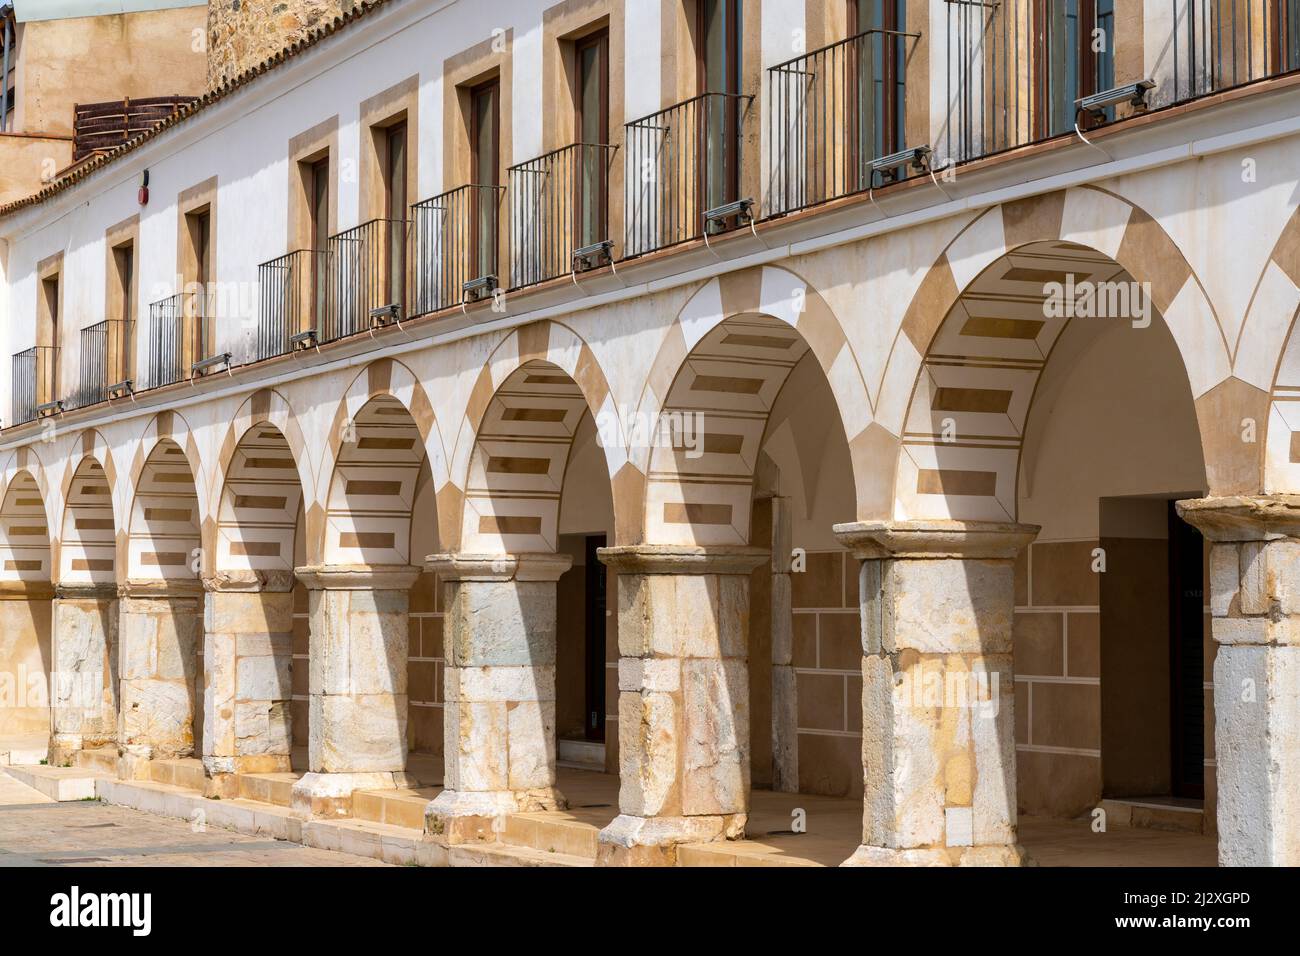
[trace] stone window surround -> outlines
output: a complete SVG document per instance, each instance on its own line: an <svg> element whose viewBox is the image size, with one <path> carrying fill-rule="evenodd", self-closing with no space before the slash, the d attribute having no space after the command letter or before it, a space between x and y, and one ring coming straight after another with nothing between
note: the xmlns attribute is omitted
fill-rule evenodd
<svg viewBox="0 0 1300 956"><path fill-rule="evenodd" d="M360 126L364 132L360 140L359 175L360 190L359 205L362 222L387 216L384 176L387 157L387 129L405 121L407 128L406 170L408 202L418 201L418 161L419 139L418 110L419 75L415 74L364 100L360 105ZM332 169L331 196L331 220L335 219L337 176ZM335 223L331 222L331 233L335 232Z"/></svg>
<svg viewBox="0 0 1300 956"><path fill-rule="evenodd" d="M290 138L288 145L289 175L287 230L287 251L311 248L312 238L310 234L310 168L321 160L328 160L330 176L327 232L332 235L337 231L338 193L339 174L338 169L338 131L339 119L337 114Z"/></svg>

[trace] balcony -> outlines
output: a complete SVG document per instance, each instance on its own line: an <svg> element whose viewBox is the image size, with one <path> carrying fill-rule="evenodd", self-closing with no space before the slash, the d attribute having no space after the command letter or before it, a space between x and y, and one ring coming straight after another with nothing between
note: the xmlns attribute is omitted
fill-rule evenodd
<svg viewBox="0 0 1300 956"><path fill-rule="evenodd" d="M581 143L563 147L509 169L512 262L511 287L520 288L579 271L576 267L592 264L603 255L608 256L608 246L594 249L610 239L608 224L608 188L610 167L616 146ZM574 251L593 249L583 263L575 263Z"/></svg>
<svg viewBox="0 0 1300 956"><path fill-rule="evenodd" d="M130 386L133 375L131 369L134 352L134 322L130 320L105 320L87 327L81 331L80 374L77 392L72 398L72 408L83 408L105 401L118 391L125 392Z"/></svg>
<svg viewBox="0 0 1300 956"><path fill-rule="evenodd" d="M317 329L317 340L322 343L350 336L407 316L407 305L411 301L407 288L408 220L376 218L328 238L326 254L328 285L325 295L329 307L324 310L324 321Z"/></svg>
<svg viewBox="0 0 1300 956"><path fill-rule="evenodd" d="M12 359L11 425L17 425L32 421L39 417L44 408L57 400L57 378L58 348L50 346L37 346L15 354Z"/></svg>
<svg viewBox="0 0 1300 956"><path fill-rule="evenodd" d="M217 352L217 315L215 297L210 291L178 293L149 305L149 336L146 374L140 390L156 388L201 377L221 368L230 366L231 354Z"/></svg>
<svg viewBox="0 0 1300 956"><path fill-rule="evenodd" d="M702 237L705 232L705 212L740 199L743 126L753 96L741 94L707 93L626 124L625 256L632 257Z"/></svg>
<svg viewBox="0 0 1300 956"><path fill-rule="evenodd" d="M458 305L465 301L491 294L497 286L500 206L505 187L472 184L461 187L411 206L411 255L412 264L411 315L421 315Z"/></svg>
<svg viewBox="0 0 1300 956"><path fill-rule="evenodd" d="M884 184L885 176L872 170L873 161L902 151L905 78L894 65L903 63L901 43L920 35L872 29L768 69L769 124L768 141L772 150L766 209L769 215L784 214Z"/></svg>
<svg viewBox="0 0 1300 956"><path fill-rule="evenodd" d="M258 266L259 310L254 360L261 361L292 351L296 344L307 346L320 339L322 323L331 312L330 253L325 250L300 249Z"/></svg>

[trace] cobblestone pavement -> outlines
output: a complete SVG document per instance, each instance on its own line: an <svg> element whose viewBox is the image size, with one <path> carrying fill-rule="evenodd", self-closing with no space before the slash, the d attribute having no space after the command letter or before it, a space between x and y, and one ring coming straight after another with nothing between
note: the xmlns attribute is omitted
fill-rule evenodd
<svg viewBox="0 0 1300 956"><path fill-rule="evenodd" d="M25 866L85 866L108 867L137 866L383 866L378 861L261 837L247 836L213 827L196 832L189 823L92 801L59 803L50 802L44 795L0 773L0 867Z"/></svg>

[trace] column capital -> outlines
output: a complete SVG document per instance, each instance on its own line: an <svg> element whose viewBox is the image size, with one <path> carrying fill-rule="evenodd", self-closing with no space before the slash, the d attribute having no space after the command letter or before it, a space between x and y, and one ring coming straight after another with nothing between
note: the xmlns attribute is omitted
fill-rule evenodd
<svg viewBox="0 0 1300 956"><path fill-rule="evenodd" d="M294 574L309 590L408 590L419 576L421 569L410 565L315 565L295 568Z"/></svg>
<svg viewBox="0 0 1300 956"><path fill-rule="evenodd" d="M118 595L119 589L117 584L107 584L87 582L69 582L55 585L54 590L56 599L105 600L115 599Z"/></svg>
<svg viewBox="0 0 1300 956"><path fill-rule="evenodd" d="M673 575L748 574L769 558L769 552L762 548L738 545L692 546L688 545L642 544L600 548L597 553L600 560L609 568L617 573Z"/></svg>
<svg viewBox="0 0 1300 956"><path fill-rule="evenodd" d="M292 590L295 582L295 572L288 570L235 570L230 571L218 571L202 577L203 588L209 592L286 592Z"/></svg>
<svg viewBox="0 0 1300 956"><path fill-rule="evenodd" d="M1175 503L1180 517L1198 529L1207 539L1216 542L1266 541L1289 537L1300 538L1300 495L1263 495L1259 496L1228 496L1181 500Z"/></svg>
<svg viewBox="0 0 1300 956"><path fill-rule="evenodd" d="M119 597L159 598L198 597L204 592L203 583L198 577L178 579L129 579L118 586L117 592Z"/></svg>
<svg viewBox="0 0 1300 956"><path fill-rule="evenodd" d="M832 527L837 539L859 559L908 558L1012 559L1031 542L1040 530L1039 526L1008 522L938 519L934 520L872 521L838 524Z"/></svg>
<svg viewBox="0 0 1300 956"><path fill-rule="evenodd" d="M445 581L499 581L542 582L555 581L571 568L573 557L565 554L538 552L493 554L437 553L426 557L426 569L435 572Z"/></svg>

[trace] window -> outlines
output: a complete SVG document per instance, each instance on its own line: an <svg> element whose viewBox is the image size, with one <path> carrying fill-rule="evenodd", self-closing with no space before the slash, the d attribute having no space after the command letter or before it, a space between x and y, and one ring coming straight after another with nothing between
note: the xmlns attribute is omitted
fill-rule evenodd
<svg viewBox="0 0 1300 956"><path fill-rule="evenodd" d="M115 385L134 378L133 344L130 332L136 313L134 245L129 242L113 247L112 258L114 269L113 300L108 327L106 385Z"/></svg>
<svg viewBox="0 0 1300 956"><path fill-rule="evenodd" d="M388 221L387 248L387 302L401 306L404 302L404 283L406 260L405 244L407 208L409 203L407 176L407 127L404 121L386 128L384 135L384 165L385 217Z"/></svg>
<svg viewBox="0 0 1300 956"><path fill-rule="evenodd" d="M308 223L309 233L308 246L312 251L309 255L313 318L308 320L307 327L318 328L325 315L328 285L328 271L325 266L325 250L329 249L330 217L329 201L330 193L330 165L327 157L311 164L308 170ZM301 328L292 330L298 332L305 331Z"/></svg>
<svg viewBox="0 0 1300 956"><path fill-rule="evenodd" d="M739 199L739 104L737 94L741 93L743 9L742 0L698 0L698 63L699 94L728 94L723 96L709 95L703 101L704 139L702 185L703 209L710 209Z"/></svg>
<svg viewBox="0 0 1300 956"><path fill-rule="evenodd" d="M494 80L474 88L470 93L470 125L471 183L481 187L495 187L499 185L499 84ZM497 226L495 189L472 190L474 207L471 211L471 276L475 278L496 273Z"/></svg>
<svg viewBox="0 0 1300 956"><path fill-rule="evenodd" d="M575 49L576 80L575 115L576 140L581 146L578 151L579 171L575 178L578 195L575 204L575 246L585 247L609 238L606 220L606 155L603 147L609 139L608 82L608 32L602 31L577 42Z"/></svg>
<svg viewBox="0 0 1300 956"><path fill-rule="evenodd" d="M60 314L61 280L58 272L42 277L37 338L35 389L35 402L37 406L55 400L58 396L57 356L60 343Z"/></svg>
<svg viewBox="0 0 1300 956"><path fill-rule="evenodd" d="M1300 0L1269 0L1269 15L1272 22L1270 52L1270 70L1273 75L1300 69Z"/></svg>
<svg viewBox="0 0 1300 956"><path fill-rule="evenodd" d="M0 17L0 132L13 132L15 128L14 117L16 91L17 51L16 23L11 13Z"/></svg>
<svg viewBox="0 0 1300 956"><path fill-rule="evenodd" d="M849 36L862 38L850 49L850 69L856 89L857 110L849 117L857 125L850 140L855 151L854 168L862 171L860 185L865 186L869 177L866 162L873 158L891 154L905 148L905 62L906 0L849 0Z"/></svg>
<svg viewBox="0 0 1300 956"><path fill-rule="evenodd" d="M1055 136L1073 130L1076 120L1076 99L1114 87L1114 0L1036 0L1034 51L1037 97L1037 133L1039 137ZM1092 121L1088 116L1079 116L1078 121L1085 127ZM1107 119L1114 119L1112 108L1107 113Z"/></svg>
<svg viewBox="0 0 1300 956"><path fill-rule="evenodd" d="M184 305L187 330L185 338L190 352L182 357L182 368L188 369L191 364L208 357L214 344L215 324L211 301L212 263L211 236L211 209L206 206L186 214L186 224L189 243L189 273L188 290L194 294L186 296Z"/></svg>

